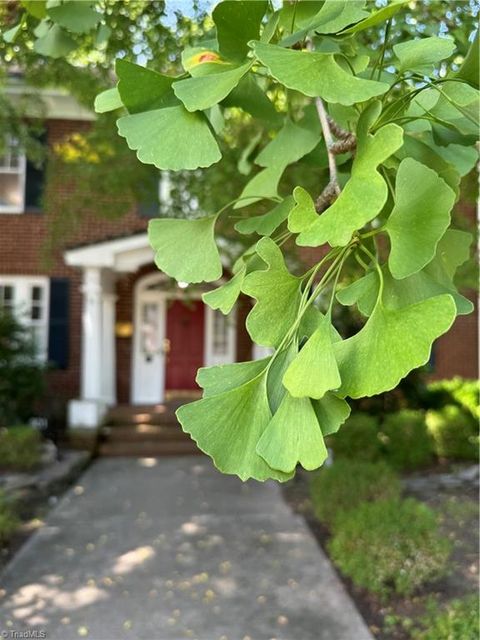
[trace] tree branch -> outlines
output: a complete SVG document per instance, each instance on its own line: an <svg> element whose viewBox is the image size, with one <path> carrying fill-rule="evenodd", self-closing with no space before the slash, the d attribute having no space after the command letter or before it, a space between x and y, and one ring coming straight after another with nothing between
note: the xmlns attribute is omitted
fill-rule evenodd
<svg viewBox="0 0 480 640"><path fill-rule="evenodd" d="M328 116L321 98L317 97L315 100L315 104L320 122L326 146L328 160L330 180L328 184L317 199L315 205L317 212L319 213L326 209L329 205L340 193L340 187L338 183L338 178L335 155L331 148L334 144Z"/></svg>

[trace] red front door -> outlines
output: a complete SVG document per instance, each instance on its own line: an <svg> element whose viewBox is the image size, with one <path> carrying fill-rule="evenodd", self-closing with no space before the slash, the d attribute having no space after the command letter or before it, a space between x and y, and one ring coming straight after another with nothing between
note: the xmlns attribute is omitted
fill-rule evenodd
<svg viewBox="0 0 480 640"><path fill-rule="evenodd" d="M166 332L169 348L166 360L166 390L189 390L198 389L195 379L197 369L204 364L204 327L205 319L204 306L202 302L193 300L186 302L175 300L168 303Z"/></svg>

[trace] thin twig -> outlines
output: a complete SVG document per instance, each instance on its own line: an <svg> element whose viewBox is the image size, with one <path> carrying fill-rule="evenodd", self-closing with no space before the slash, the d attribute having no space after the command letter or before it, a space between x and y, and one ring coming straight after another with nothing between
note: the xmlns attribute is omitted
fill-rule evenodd
<svg viewBox="0 0 480 640"><path fill-rule="evenodd" d="M323 212L340 193L340 187L338 181L338 176L335 157L335 154L332 150L334 143L328 117L322 99L317 96L315 103L322 130L327 152L330 179L328 184L316 200L315 207L318 213Z"/></svg>

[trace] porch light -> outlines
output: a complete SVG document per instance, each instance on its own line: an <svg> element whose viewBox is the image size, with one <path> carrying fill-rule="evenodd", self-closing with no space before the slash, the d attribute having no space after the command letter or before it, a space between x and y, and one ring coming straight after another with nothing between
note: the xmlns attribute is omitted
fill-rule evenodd
<svg viewBox="0 0 480 640"><path fill-rule="evenodd" d="M188 287L188 283L187 282L179 281L178 283L178 287L182 289L184 289Z"/></svg>

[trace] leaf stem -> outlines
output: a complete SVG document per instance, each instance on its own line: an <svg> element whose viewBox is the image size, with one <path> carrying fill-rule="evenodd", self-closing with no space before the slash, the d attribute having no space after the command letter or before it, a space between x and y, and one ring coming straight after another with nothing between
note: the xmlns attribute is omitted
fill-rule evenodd
<svg viewBox="0 0 480 640"><path fill-rule="evenodd" d="M384 277L377 259L362 243L359 248L371 259L374 264L379 276L379 294L377 299L377 303L382 297L384 285Z"/></svg>

